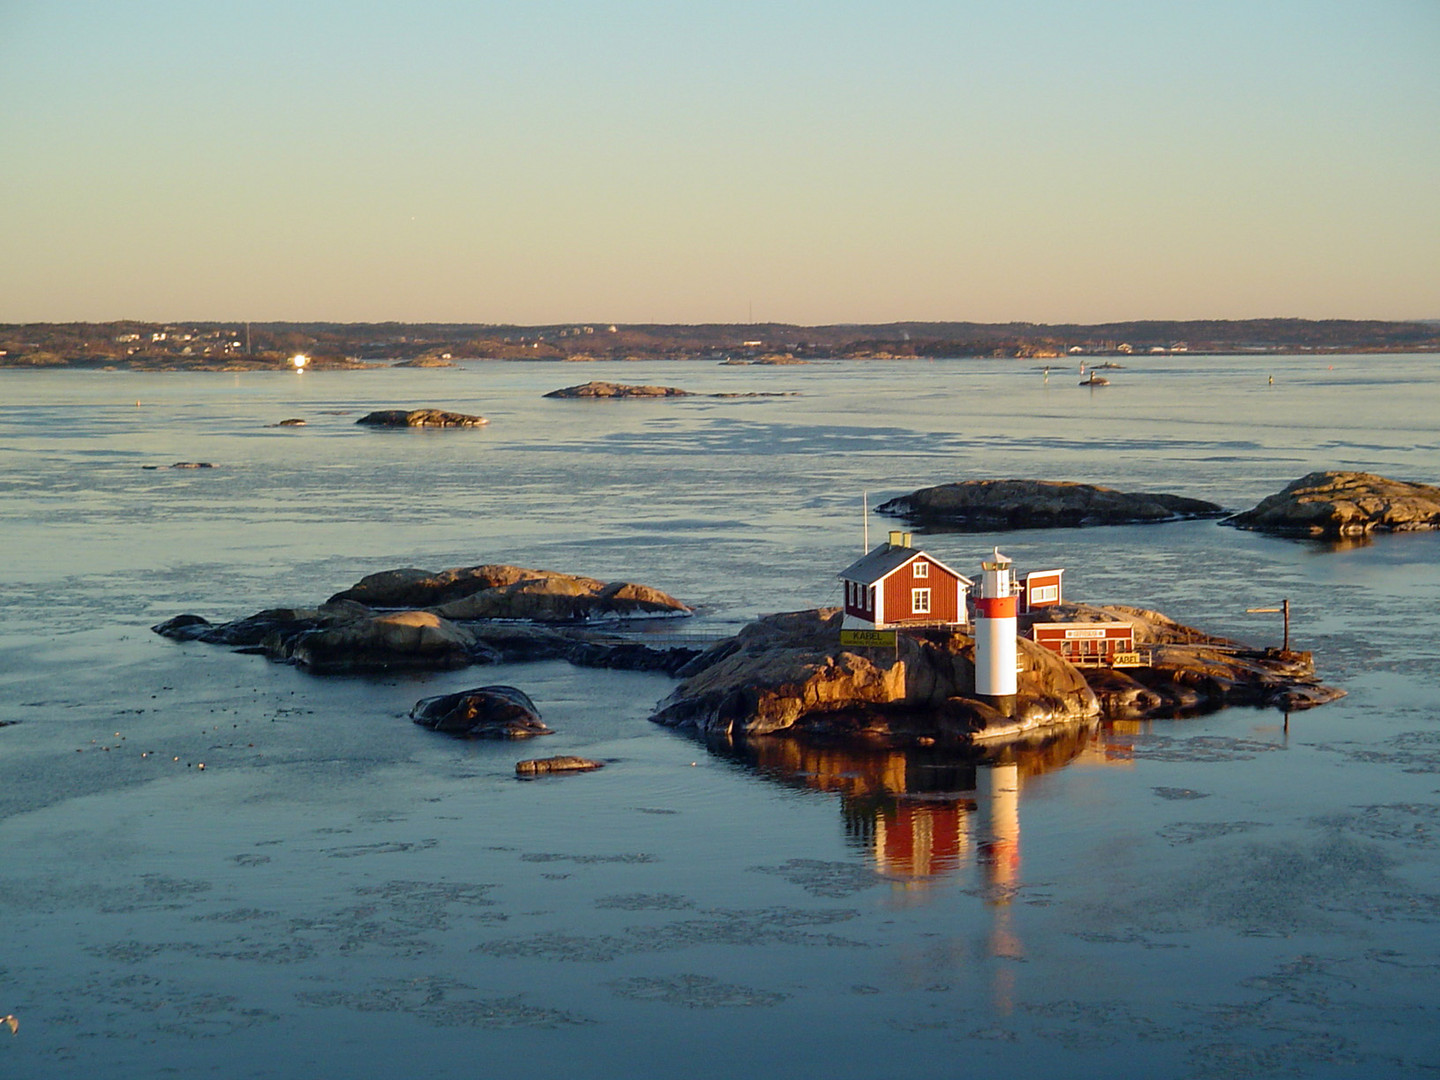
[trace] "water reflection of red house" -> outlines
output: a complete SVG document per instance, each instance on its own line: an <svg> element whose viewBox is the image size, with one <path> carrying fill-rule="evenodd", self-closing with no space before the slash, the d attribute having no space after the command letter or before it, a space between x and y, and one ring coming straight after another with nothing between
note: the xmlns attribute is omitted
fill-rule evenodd
<svg viewBox="0 0 1440 1080"><path fill-rule="evenodd" d="M953 872L968 855L970 846L971 818L975 808L974 800L919 801L911 799L898 799L875 814L872 853L878 872L896 878L931 878Z"/></svg>

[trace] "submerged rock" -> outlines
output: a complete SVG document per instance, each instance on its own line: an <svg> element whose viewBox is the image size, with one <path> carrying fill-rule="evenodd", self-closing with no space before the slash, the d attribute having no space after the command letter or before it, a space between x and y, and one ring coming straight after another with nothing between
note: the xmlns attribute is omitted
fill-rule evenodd
<svg viewBox="0 0 1440 1080"><path fill-rule="evenodd" d="M516 739L552 734L552 730L543 723L533 701L523 691L509 685L492 685L424 699L416 703L409 714L415 723L435 731L467 738Z"/></svg>
<svg viewBox="0 0 1440 1080"><path fill-rule="evenodd" d="M565 755L539 759L533 759L517 762L515 768L518 776L531 776L561 772L593 771L605 767L603 762L585 758Z"/></svg>
<svg viewBox="0 0 1440 1080"><path fill-rule="evenodd" d="M586 383L556 390L545 394L546 398L577 398L600 399L625 398L648 398L690 396L690 392L672 387L648 385L636 385L618 384L600 381L592 381Z"/></svg>
<svg viewBox="0 0 1440 1080"><path fill-rule="evenodd" d="M1225 510L1215 503L1163 493L1126 493L1099 486L1065 482L1026 480L971 480L925 488L891 500L877 508L880 513L901 517L919 524L977 531L1147 523L1220 516Z"/></svg>
<svg viewBox="0 0 1440 1080"><path fill-rule="evenodd" d="M1293 535L1337 537L1359 535L1375 531L1410 531L1440 529L1440 487L1413 482L1397 481L1369 473L1336 471L1316 471L1301 477L1253 508L1226 519L1224 523L1251 530Z"/></svg>
<svg viewBox="0 0 1440 1080"><path fill-rule="evenodd" d="M372 412L358 419L356 423L361 425L391 427L472 427L486 425L489 421L484 417L433 409L407 410L384 410Z"/></svg>

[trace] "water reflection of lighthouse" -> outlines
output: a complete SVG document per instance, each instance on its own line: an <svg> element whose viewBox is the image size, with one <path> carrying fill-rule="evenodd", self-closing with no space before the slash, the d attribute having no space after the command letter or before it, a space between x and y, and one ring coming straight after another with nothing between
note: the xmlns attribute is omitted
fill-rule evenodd
<svg viewBox="0 0 1440 1080"><path fill-rule="evenodd" d="M1023 960L1023 946L1013 923L1014 914L1012 903L1020 883L1020 822L1019 818L1020 770L1017 761L995 763L983 773L985 793L981 798L988 817L988 838L981 846L980 861L985 873L989 903L993 909L988 951L992 957L1009 960ZM994 987L995 1005L1001 1012L1008 1012L1013 998L1013 972L1009 970L996 971Z"/></svg>

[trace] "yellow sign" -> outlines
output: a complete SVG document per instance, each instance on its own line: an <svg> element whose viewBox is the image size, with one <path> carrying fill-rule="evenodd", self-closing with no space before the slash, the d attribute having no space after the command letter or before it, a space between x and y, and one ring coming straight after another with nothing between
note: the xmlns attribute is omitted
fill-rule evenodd
<svg viewBox="0 0 1440 1080"><path fill-rule="evenodd" d="M1117 667L1130 667L1141 666L1141 657L1139 653L1117 653L1114 657L1113 664Z"/></svg>
<svg viewBox="0 0 1440 1080"><path fill-rule="evenodd" d="M841 646L862 647L893 647L896 643L896 632L892 630L887 631L875 630L841 630L839 638Z"/></svg>

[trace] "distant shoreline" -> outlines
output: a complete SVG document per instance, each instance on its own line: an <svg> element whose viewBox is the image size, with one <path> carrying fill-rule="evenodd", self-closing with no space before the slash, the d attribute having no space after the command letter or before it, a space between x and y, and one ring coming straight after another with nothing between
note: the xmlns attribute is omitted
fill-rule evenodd
<svg viewBox="0 0 1440 1080"><path fill-rule="evenodd" d="M745 366L815 366L843 362L889 362L906 360L965 361L1004 359L1043 364L1057 371L1093 359L1159 360L1252 357L1258 360L1271 357L1359 355L1431 355L1440 353L1440 346L1421 347L1298 349L1188 351L1181 353L1089 353L1058 357L1002 357L967 355L941 356L915 356L886 354L831 356L816 356L782 365L770 365L763 361L739 362ZM0 357L0 372L53 371L103 373L201 373L224 374L253 373L293 374L296 369L286 360L216 364L197 357L194 363L171 359L108 361L84 359L42 363ZM514 358L510 357L464 357L445 364L417 364L399 359L371 360L312 358L306 367L306 371L353 372L400 368L452 369L469 364L543 364L668 362L673 363L709 363L736 366L737 361L708 354L693 355L598 357L580 360L563 357Z"/></svg>
<svg viewBox="0 0 1440 1080"><path fill-rule="evenodd" d="M0 324L0 369L56 368L240 372L291 369L291 357L305 353L310 370L361 370L385 366L448 367L472 361L568 362L697 360L736 364L783 365L840 360L941 359L1017 359L1061 366L1091 359L1421 353L1440 353L1440 321L1258 319L1244 320L1141 321L1088 325L1070 324L927 322L807 326L774 323L681 325L640 324L517 326L479 324L142 322Z"/></svg>

